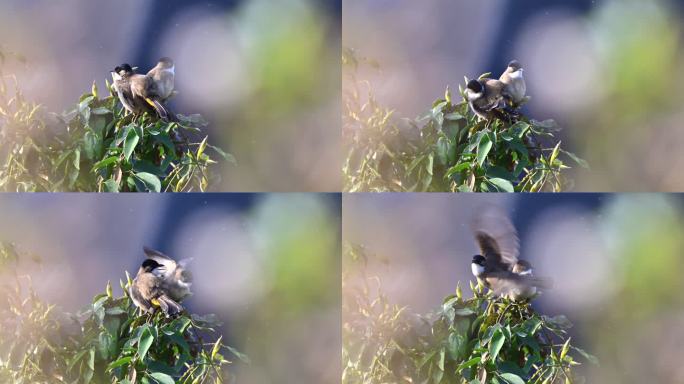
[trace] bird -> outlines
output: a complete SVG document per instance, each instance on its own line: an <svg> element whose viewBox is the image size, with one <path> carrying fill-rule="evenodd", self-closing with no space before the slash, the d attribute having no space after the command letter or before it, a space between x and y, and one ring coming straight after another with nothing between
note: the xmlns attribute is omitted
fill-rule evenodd
<svg viewBox="0 0 684 384"><path fill-rule="evenodd" d="M515 228L507 217L494 210L489 210L480 215L473 226L474 236L479 247L481 253L473 256L471 263L471 272L480 283L492 291L495 295L508 298L515 301L523 301L533 298L539 293L539 289L547 289L552 285L549 279L532 276L532 265L527 261L519 258L519 242Z"/></svg>
<svg viewBox="0 0 684 384"><path fill-rule="evenodd" d="M174 92L175 66L174 62L169 57L161 57L155 67L148 71L147 76L151 77L155 84L159 97L164 101L168 99Z"/></svg>
<svg viewBox="0 0 684 384"><path fill-rule="evenodd" d="M161 252L145 246L143 250L147 258L155 261L161 266L156 269L158 273L163 279L163 286L169 293L172 299L179 302L192 295L190 290L192 283L192 275L187 266L192 260L191 258L183 259L177 262L169 256Z"/></svg>
<svg viewBox="0 0 684 384"><path fill-rule="evenodd" d="M161 119L165 121L177 121L175 115L163 103L155 82L151 76L139 74L135 73L134 69L129 64L125 63L115 68L112 74L115 83L114 87L120 100L126 109L137 115L147 111L154 110Z"/></svg>
<svg viewBox="0 0 684 384"><path fill-rule="evenodd" d="M111 73L113 80L113 86L120 101L127 112L127 113L140 114L151 109L147 104L135 99L131 91L130 80L130 74L134 73L133 69L129 64L125 63L112 69Z"/></svg>
<svg viewBox="0 0 684 384"><path fill-rule="evenodd" d="M505 85L501 81L493 79L484 78L476 80L470 80L467 84L465 94L471 110L479 117L484 120L490 120L495 117L502 119L506 117L501 108L505 107L505 101L502 92Z"/></svg>
<svg viewBox="0 0 684 384"><path fill-rule="evenodd" d="M192 278L190 272L186 269L186 265L189 260L184 260L177 262L164 254L147 247L143 247L146 258L141 265L135 278L129 288L129 294L134 304L142 311L148 313L154 313L157 307L168 316L175 316L184 310L180 302L191 295L190 289Z"/></svg>
<svg viewBox="0 0 684 384"><path fill-rule="evenodd" d="M504 97L509 100L512 106L516 107L525 100L526 84L523 75L524 70L517 60L512 60L508 65L506 70L502 74L499 79L504 85L503 92Z"/></svg>

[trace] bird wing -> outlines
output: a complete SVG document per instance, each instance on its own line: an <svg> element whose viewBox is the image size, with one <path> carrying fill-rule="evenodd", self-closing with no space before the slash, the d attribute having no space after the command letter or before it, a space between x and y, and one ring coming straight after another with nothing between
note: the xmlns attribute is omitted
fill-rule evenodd
<svg viewBox="0 0 684 384"><path fill-rule="evenodd" d="M175 315L179 313L183 310L183 307L165 294L161 294L153 300L153 304L158 305L166 315Z"/></svg>
<svg viewBox="0 0 684 384"><path fill-rule="evenodd" d="M502 104L503 100L503 92L505 85L504 83L498 80L492 79L483 79L485 91L485 96L487 100L488 108L489 109L499 108Z"/></svg>
<svg viewBox="0 0 684 384"><path fill-rule="evenodd" d="M536 277L527 275L519 275L506 271L500 272L488 273L485 278L490 289L497 295L505 295L513 291L524 291L531 287L534 287L544 289L551 289L553 285L552 281L547 278Z"/></svg>
<svg viewBox="0 0 684 384"><path fill-rule="evenodd" d="M134 74L129 77L129 81L132 94L137 97L142 98L147 97L150 79L146 75Z"/></svg>
<svg viewBox="0 0 684 384"><path fill-rule="evenodd" d="M519 256L519 241L516 229L506 214L499 208L492 206L487 206L481 208L472 223L472 229L483 256L494 266L507 265L504 269L511 270L513 266L517 261Z"/></svg>
<svg viewBox="0 0 684 384"><path fill-rule="evenodd" d="M161 265L161 267L155 269L158 277L166 278L174 275L176 270L178 266L177 262L167 255L159 251L150 248L144 245L143 250L147 258L155 261Z"/></svg>

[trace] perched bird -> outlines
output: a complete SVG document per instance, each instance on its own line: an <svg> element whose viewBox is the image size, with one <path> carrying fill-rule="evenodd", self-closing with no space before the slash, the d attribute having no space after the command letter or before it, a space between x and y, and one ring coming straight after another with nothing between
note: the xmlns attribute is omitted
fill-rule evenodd
<svg viewBox="0 0 684 384"><path fill-rule="evenodd" d="M160 265L156 270L157 274L163 279L163 288L167 290L172 299L179 302L190 296L192 294L190 290L192 283L192 275L187 266L192 259L184 259L177 261L159 251L146 247L142 247L148 259L154 260Z"/></svg>
<svg viewBox="0 0 684 384"><path fill-rule="evenodd" d="M154 81L159 97L164 101L172 95L174 90L175 68L174 62L169 57L162 57L158 62L155 67L150 70L146 75Z"/></svg>
<svg viewBox="0 0 684 384"><path fill-rule="evenodd" d="M163 98L159 94L155 81L149 75L136 74L132 67L128 64L123 64L120 66L116 67L112 75L114 79L114 87L120 100L126 109L135 114L139 114L147 111L154 110L161 119L165 121L177 121L175 115L162 103Z"/></svg>
<svg viewBox="0 0 684 384"><path fill-rule="evenodd" d="M501 119L507 117L500 109L505 107L505 101L502 92L505 85L501 81L492 79L482 78L484 79L470 80L467 85L465 92L467 100L472 111L483 120L490 120L494 117Z"/></svg>
<svg viewBox="0 0 684 384"><path fill-rule="evenodd" d="M505 215L498 217L498 223L493 222L497 212L487 211L481 216L473 227L475 238L482 253L474 256L471 263L471 271L478 281L491 290L498 296L507 297L513 300L518 301L529 299L535 296L541 288L550 288L551 282L547 279L532 276L532 268L529 262L519 259L519 243L516 230ZM488 222L495 224L487 228L482 225Z"/></svg>
<svg viewBox="0 0 684 384"><path fill-rule="evenodd" d="M119 99L126 111L137 115L152 109L147 104L141 100L136 100L131 91L130 80L130 75L134 73L133 68L128 64L124 63L113 70L111 72L113 80L113 86Z"/></svg>
<svg viewBox="0 0 684 384"><path fill-rule="evenodd" d="M523 69L517 60L513 60L508 64L507 68L500 77L499 79L504 85L503 94L511 103L515 107L525 100L526 86L523 74Z"/></svg>
<svg viewBox="0 0 684 384"><path fill-rule="evenodd" d="M147 258L142 264L129 290L130 296L135 305L143 311L152 314L158 306L167 316L175 315L181 312L184 308L178 303L190 296L191 276L185 266L189 260L177 262L160 252L144 247Z"/></svg>
<svg viewBox="0 0 684 384"><path fill-rule="evenodd" d="M532 267L530 263L525 260L519 259L515 264L513 267L512 272L513 272L519 275L532 275Z"/></svg>

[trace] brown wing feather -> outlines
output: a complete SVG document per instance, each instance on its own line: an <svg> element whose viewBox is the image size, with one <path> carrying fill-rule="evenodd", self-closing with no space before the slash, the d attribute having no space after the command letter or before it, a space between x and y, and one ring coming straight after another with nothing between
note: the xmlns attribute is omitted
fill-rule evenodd
<svg viewBox="0 0 684 384"><path fill-rule="evenodd" d="M515 228L505 212L497 207L488 206L478 209L479 213L472 222L472 229L485 258L489 258L486 252L490 252L497 262L505 264L511 269L513 265L517 262L519 254L519 239Z"/></svg>

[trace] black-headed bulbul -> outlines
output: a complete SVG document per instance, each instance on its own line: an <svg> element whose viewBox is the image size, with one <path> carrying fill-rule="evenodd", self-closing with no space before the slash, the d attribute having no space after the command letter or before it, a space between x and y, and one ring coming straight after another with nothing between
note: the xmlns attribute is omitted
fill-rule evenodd
<svg viewBox="0 0 684 384"><path fill-rule="evenodd" d="M130 296L135 305L143 311L152 314L158 306L166 315L176 315L184 309L179 303L190 295L191 275L185 267L187 261L177 262L160 252L144 247L147 258L142 264L129 290Z"/></svg>
<svg viewBox="0 0 684 384"><path fill-rule="evenodd" d="M154 110L161 119L165 121L177 121L176 116L163 103L154 80L149 76L135 73L132 67L128 64L123 64L116 68L112 75L114 79L114 86L121 101L125 108L134 113L139 114L146 111Z"/></svg>
<svg viewBox="0 0 684 384"><path fill-rule="evenodd" d="M505 107L505 102L502 92L505 85L498 80L484 78L476 80L470 80L467 85L465 92L467 100L472 111L482 119L489 120L494 117L501 118L505 118L505 114L499 109Z"/></svg>
<svg viewBox="0 0 684 384"><path fill-rule="evenodd" d="M192 294L190 290L192 283L192 277L191 272L186 268L191 259L185 259L178 261L173 260L172 258L159 251L146 247L142 247L148 259L154 260L160 265L156 270L157 275L162 278L164 290L165 288L173 300L180 302Z"/></svg>
<svg viewBox="0 0 684 384"><path fill-rule="evenodd" d="M119 99L126 111L137 115L146 111L150 110L149 106L141 100L136 100L131 91L130 80L130 75L134 73L132 67L128 64L125 63L119 66L118 66L111 72L113 80L113 86Z"/></svg>
<svg viewBox="0 0 684 384"><path fill-rule="evenodd" d="M473 226L475 238L482 253L474 256L471 263L471 271L478 281L491 290L498 296L507 297L513 300L518 301L529 299L535 296L540 288L548 288L551 284L549 280L532 276L532 268L529 262L518 258L519 244L517 233L507 217L502 216L500 226L501 230L497 231L489 230L481 226Z"/></svg>

